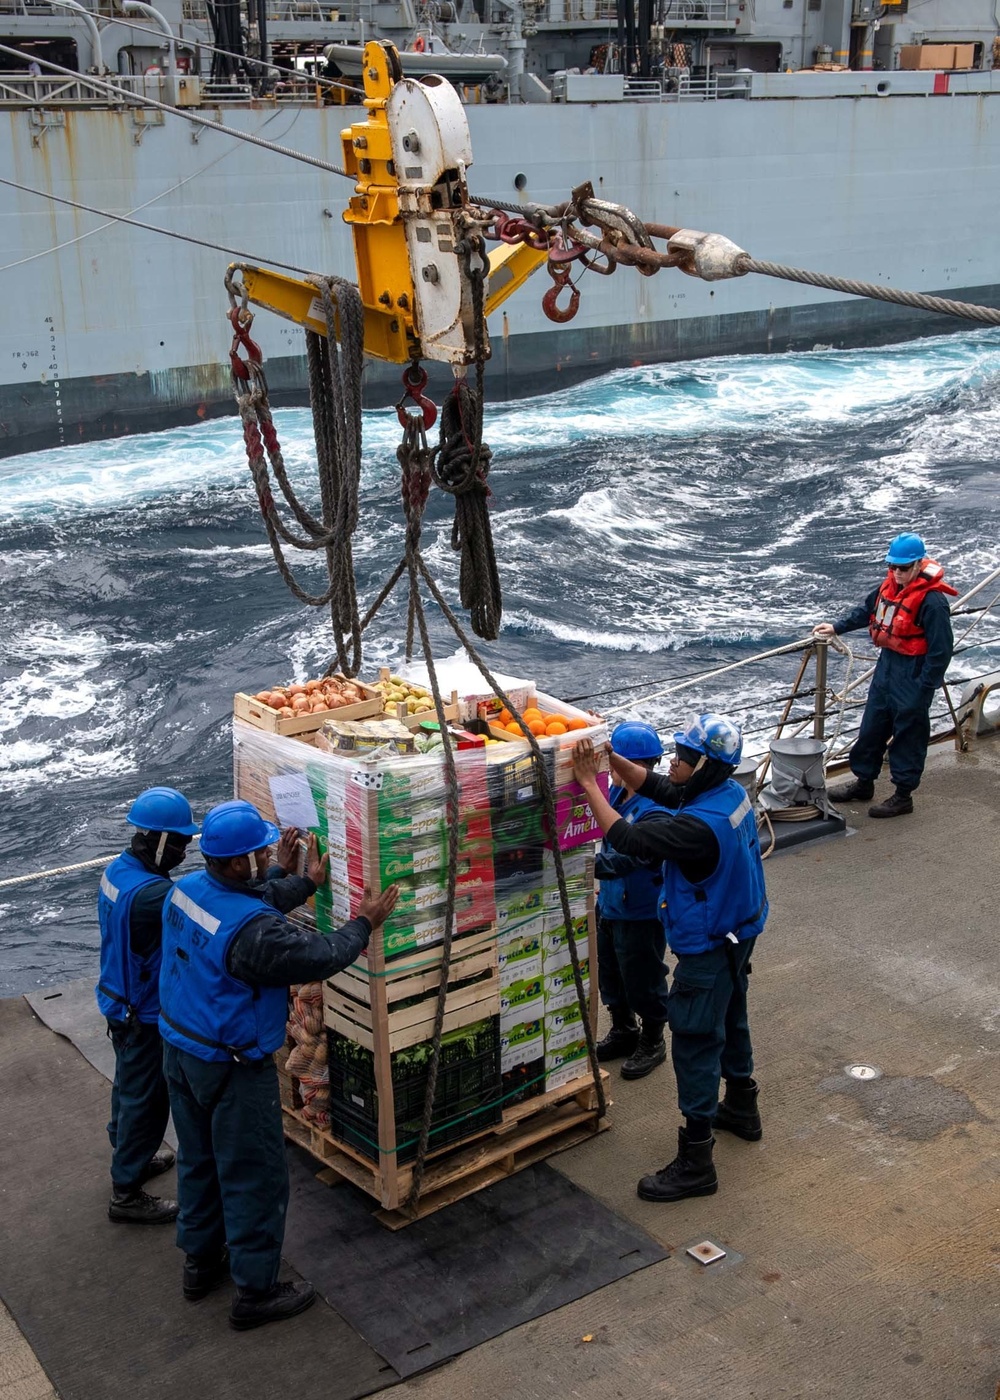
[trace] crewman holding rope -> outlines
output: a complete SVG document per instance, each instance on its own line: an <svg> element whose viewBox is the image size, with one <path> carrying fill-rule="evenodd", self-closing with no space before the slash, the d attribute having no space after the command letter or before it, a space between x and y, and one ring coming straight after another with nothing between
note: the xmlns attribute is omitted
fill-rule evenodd
<svg viewBox="0 0 1000 1400"><path fill-rule="evenodd" d="M631 857L616 852L606 838L596 859L595 872L599 881L597 947L600 996L612 1019L611 1028L596 1047L599 1062L624 1058L621 1075L626 1079L643 1078L666 1059L664 1029L667 1019L667 998L664 930L659 915L660 874L658 862L652 868L638 863ZM662 758L663 746L653 726L635 721L618 724L610 737L613 753L636 764L645 774L654 770ZM663 810L650 798L624 785L611 788L610 801L618 816L632 826Z"/></svg>
<svg viewBox="0 0 1000 1400"><path fill-rule="evenodd" d="M669 1202L715 1193L719 1185L713 1159L713 1124L751 1142L762 1137L747 1010L748 979L753 948L767 918L768 905L754 810L744 790L732 777L743 753L740 727L720 715L704 713L674 735L675 753L666 778L612 752L609 759L615 779L668 810L630 826L603 796L596 780L597 760L590 740L581 740L573 750L574 770L608 843L617 851L649 863L662 862L660 914L670 949L677 959L666 1005L679 1103L686 1124L678 1130L678 1155L666 1167L639 1180L637 1191L642 1200ZM726 1080L725 1099L717 1100L722 1077Z"/></svg>
<svg viewBox="0 0 1000 1400"><path fill-rule="evenodd" d="M930 734L930 706L950 664L954 645L948 596L957 596L957 590L945 583L943 566L928 557L924 540L918 534L904 533L893 538L885 557L889 567L885 579L861 604L835 623L819 623L813 630L818 637L837 635L867 626L879 653L857 738L848 757L854 780L828 792L834 802L871 801L888 747L890 774L896 790L891 795L868 809L872 818L891 818L913 812L912 792L918 787L925 764Z"/></svg>
<svg viewBox="0 0 1000 1400"><path fill-rule="evenodd" d="M175 1157L170 1149L159 1151L170 1114L158 1018L163 903L171 889L170 872L183 861L191 838L198 831L187 799L173 788L154 787L139 794L125 818L136 827L129 849L112 861L101 877L98 898L101 945L100 977L95 992L99 1009L106 1018L116 1060L108 1131L112 1147L112 1197L107 1214L116 1223L168 1223L177 1217L177 1203L147 1194L141 1188L146 1181L173 1168Z"/></svg>
<svg viewBox="0 0 1000 1400"><path fill-rule="evenodd" d="M396 904L397 885L372 898L366 891L356 917L328 936L292 926L284 915L305 902L328 877L328 856L319 857L315 835L308 839L305 876L297 875L299 832L290 828L282 834L247 801L233 800L214 807L204 818L201 847L207 868L178 881L164 907L160 1029L165 1043L164 1062L178 1144L178 1245L186 1252L182 1292L191 1301L203 1298L230 1273L237 1290L230 1312L230 1324L239 1331L294 1317L315 1302L315 1291L310 1283L278 1282L289 1192L278 1081L272 1054L284 1043L289 984L322 980L353 962ZM268 867L270 846L279 840L275 865Z"/></svg>

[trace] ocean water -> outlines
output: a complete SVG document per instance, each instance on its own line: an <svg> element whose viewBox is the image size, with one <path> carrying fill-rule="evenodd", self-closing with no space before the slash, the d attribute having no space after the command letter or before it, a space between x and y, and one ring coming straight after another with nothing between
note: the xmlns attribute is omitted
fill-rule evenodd
<svg viewBox="0 0 1000 1400"><path fill-rule="evenodd" d="M693 687L674 700L640 701L660 683L789 642L857 601L879 580L886 541L900 529L920 530L959 588L968 588L999 562L1000 334L988 330L878 350L722 359L617 372L564 393L489 407L486 437L494 449L492 521L505 591L503 635L483 650L491 665L563 697L592 696L595 709L624 702L666 729L698 707L730 709L752 729L766 723L795 672L788 656ZM164 782L185 790L199 811L231 794L230 718L233 692L321 671L332 653L323 616L298 604L276 573L250 485L238 421L228 418L193 428L35 454L0 462L0 792L5 814L0 841L0 879L120 850L129 800L143 787ZM93 903L98 874L92 871L0 893L0 996L94 972L98 942ZM394 414L380 411L366 416L362 509L354 556L363 603L372 600L403 548ZM434 492L424 522L425 555L449 597L457 602L457 562L449 544L450 502ZM402 592L382 612L366 645L366 671L404 659L405 607ZM275 417L292 476L308 492L313 462L309 415L289 409ZM1000 648L977 645L952 663L957 677L1000 666ZM434 646L441 657L455 654L456 643L439 616L431 615ZM320 573L306 565L301 576L320 591Z"/></svg>

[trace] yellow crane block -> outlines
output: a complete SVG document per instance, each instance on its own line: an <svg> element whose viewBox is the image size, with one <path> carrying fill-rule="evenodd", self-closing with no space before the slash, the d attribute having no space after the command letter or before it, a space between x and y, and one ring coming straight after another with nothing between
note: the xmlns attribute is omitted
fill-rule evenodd
<svg viewBox="0 0 1000 1400"><path fill-rule="evenodd" d="M370 41L363 52L366 119L341 131L344 168L357 183L343 219L351 226L359 289L364 309L364 353L384 361L404 364L421 357L420 340L414 317L414 291L405 230L399 207L398 188L386 112L387 101L402 73L398 54L392 44ZM325 336L327 330L322 301L314 285L272 270L238 264L249 301ZM522 244L496 247L489 255L489 272L484 307L487 317L505 302L547 260L547 253Z"/></svg>

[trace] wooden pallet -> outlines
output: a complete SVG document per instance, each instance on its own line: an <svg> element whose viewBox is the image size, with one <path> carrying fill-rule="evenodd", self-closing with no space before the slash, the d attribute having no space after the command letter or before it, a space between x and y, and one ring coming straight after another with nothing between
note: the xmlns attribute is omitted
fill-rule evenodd
<svg viewBox="0 0 1000 1400"><path fill-rule="evenodd" d="M589 1075L504 1110L502 1121L457 1145L428 1154L419 1201L414 1211L405 1206L412 1182L412 1165L398 1165L394 1154L383 1156L383 1163L374 1162L354 1148L308 1123L299 1112L283 1105L285 1136L305 1149L330 1172L329 1181L348 1180L382 1204L375 1217L392 1231L403 1227L555 1153L574 1146L611 1126L606 1118L597 1117L597 1096L593 1080ZM609 1075L601 1071L606 1092Z"/></svg>

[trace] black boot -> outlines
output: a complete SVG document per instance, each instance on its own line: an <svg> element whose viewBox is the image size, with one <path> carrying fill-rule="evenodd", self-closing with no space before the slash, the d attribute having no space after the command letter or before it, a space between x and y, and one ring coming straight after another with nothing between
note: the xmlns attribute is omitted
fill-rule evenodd
<svg viewBox="0 0 1000 1400"><path fill-rule="evenodd" d="M149 1195L141 1190L122 1192L115 1190L108 1208L108 1218L116 1223L156 1224L168 1223L176 1219L179 1207L174 1201Z"/></svg>
<svg viewBox="0 0 1000 1400"><path fill-rule="evenodd" d="M760 1116L757 1110L758 1086L754 1079L738 1083L727 1081L724 1099L719 1105L713 1126L717 1130L722 1129L750 1142L760 1141L762 1137L762 1125Z"/></svg>
<svg viewBox="0 0 1000 1400"><path fill-rule="evenodd" d="M663 1023L644 1021L641 1034L634 1052L624 1062L621 1072L622 1078L631 1080L645 1077L666 1059L666 1045L663 1030Z"/></svg>
<svg viewBox="0 0 1000 1400"><path fill-rule="evenodd" d="M217 1256L206 1258L201 1258L191 1255L186 1255L183 1272L183 1296L190 1301L197 1301L206 1296L229 1276L230 1269L228 1248L224 1246Z"/></svg>
<svg viewBox="0 0 1000 1400"><path fill-rule="evenodd" d="M640 1033L638 1024L632 1016L626 1018L614 1017L610 1031L596 1044L596 1053L598 1061L603 1063L628 1056L635 1050L639 1042Z"/></svg>
<svg viewBox="0 0 1000 1400"><path fill-rule="evenodd" d="M638 1184L637 1193L640 1198L649 1201L668 1203L692 1197L715 1194L718 1188L718 1180L712 1157L715 1138L710 1137L703 1141L691 1143L688 1139L687 1131L684 1127L678 1129L678 1156L660 1171L642 1178Z"/></svg>
<svg viewBox="0 0 1000 1400"><path fill-rule="evenodd" d="M316 1301L316 1292L311 1283L304 1281L300 1283L288 1282L278 1283L265 1295L258 1295L245 1290L239 1290L232 1304L229 1316L230 1325L237 1330L248 1330L272 1322L287 1320L307 1310Z"/></svg>
<svg viewBox="0 0 1000 1400"><path fill-rule="evenodd" d="M858 801L868 801L874 798L874 781L855 777L855 778L839 787L829 789L827 794L831 801L838 803L846 803Z"/></svg>
<svg viewBox="0 0 1000 1400"><path fill-rule="evenodd" d="M871 818L890 818L912 813L914 809L912 796L897 789L891 796L882 802L870 807L868 813Z"/></svg>
<svg viewBox="0 0 1000 1400"><path fill-rule="evenodd" d="M154 1155L150 1161L139 1183L141 1186L153 1178L171 1170L176 1163L176 1154L168 1148Z"/></svg>

